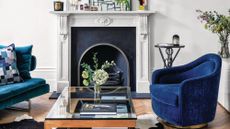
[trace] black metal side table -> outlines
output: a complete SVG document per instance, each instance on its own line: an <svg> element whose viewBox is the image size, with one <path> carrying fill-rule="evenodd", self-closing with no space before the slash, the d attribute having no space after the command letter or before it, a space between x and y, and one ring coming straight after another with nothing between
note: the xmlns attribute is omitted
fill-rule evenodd
<svg viewBox="0 0 230 129"><path fill-rule="evenodd" d="M178 44L166 43L161 43L154 46L157 48L159 48L159 51L161 55L162 59L164 63L164 67L167 68L168 68L172 67L173 63L177 56L180 50L180 49L185 47L185 45L180 44L176 45ZM166 52L167 56L165 59L164 55L162 51L162 49L165 49L165 54ZM177 50L174 56L173 57L174 48L178 49Z"/></svg>

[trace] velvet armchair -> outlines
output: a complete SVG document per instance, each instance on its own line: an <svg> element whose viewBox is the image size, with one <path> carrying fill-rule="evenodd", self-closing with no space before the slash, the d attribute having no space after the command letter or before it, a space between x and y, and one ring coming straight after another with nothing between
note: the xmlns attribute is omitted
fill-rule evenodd
<svg viewBox="0 0 230 129"><path fill-rule="evenodd" d="M190 126L202 124L210 122L214 119L216 110L218 93L220 77L221 69L221 59L219 55L213 54L207 54L186 65L169 68L161 69L154 71L152 75L152 82L150 86L150 90L152 102L152 106L154 111L157 115L159 117L165 121L173 125L184 127L185 126Z"/></svg>

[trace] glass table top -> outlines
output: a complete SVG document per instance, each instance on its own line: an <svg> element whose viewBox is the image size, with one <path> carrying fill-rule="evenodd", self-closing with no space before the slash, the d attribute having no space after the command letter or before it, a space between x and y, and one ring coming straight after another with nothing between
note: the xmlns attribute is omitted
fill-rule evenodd
<svg viewBox="0 0 230 129"><path fill-rule="evenodd" d="M127 119L136 119L136 116L132 102L130 88L124 86L120 87L116 86L117 87L107 86L101 86L101 90L99 94L96 95L94 92L94 87L89 87L81 86L83 87L77 86L79 87L65 87L63 91L53 106L45 119L47 120L74 119Z"/></svg>

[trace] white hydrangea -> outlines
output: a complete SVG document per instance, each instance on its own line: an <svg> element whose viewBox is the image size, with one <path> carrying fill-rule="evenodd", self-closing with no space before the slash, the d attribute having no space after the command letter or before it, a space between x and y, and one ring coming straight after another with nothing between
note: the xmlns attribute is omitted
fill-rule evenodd
<svg viewBox="0 0 230 129"><path fill-rule="evenodd" d="M100 70L96 70L93 75L93 80L96 84L97 85L101 85L105 83L109 77L108 73L104 70L102 69L98 69Z"/></svg>

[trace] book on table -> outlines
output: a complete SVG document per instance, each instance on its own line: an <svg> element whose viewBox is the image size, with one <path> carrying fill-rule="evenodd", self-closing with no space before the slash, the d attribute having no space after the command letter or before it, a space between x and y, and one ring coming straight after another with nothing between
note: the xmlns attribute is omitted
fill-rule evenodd
<svg viewBox="0 0 230 129"><path fill-rule="evenodd" d="M82 106L81 111L80 109L80 114L82 115L93 114L91 115L96 114L94 115L99 114L116 114L117 112L117 105L115 104L106 104L108 103L104 104L98 104L84 103Z"/></svg>
<svg viewBox="0 0 230 129"><path fill-rule="evenodd" d="M106 96L101 96L101 100L126 100L128 98L125 96L108 96L104 95Z"/></svg>

